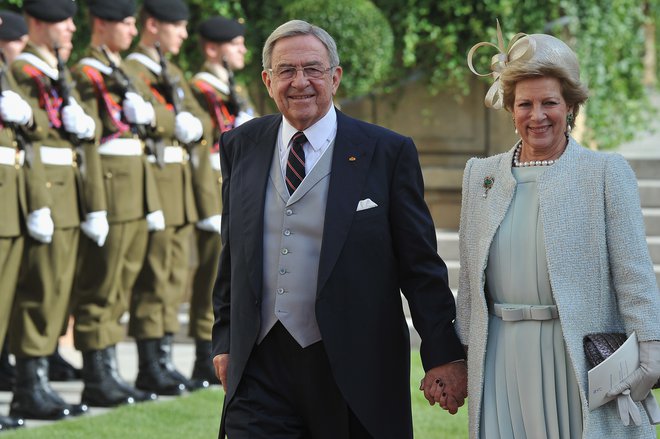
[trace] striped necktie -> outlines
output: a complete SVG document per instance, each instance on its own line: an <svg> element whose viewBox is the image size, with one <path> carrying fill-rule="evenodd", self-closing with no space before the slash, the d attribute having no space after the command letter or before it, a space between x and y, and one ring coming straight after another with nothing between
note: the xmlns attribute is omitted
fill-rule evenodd
<svg viewBox="0 0 660 439"><path fill-rule="evenodd" d="M307 142L307 140L303 132L299 131L292 137L292 145L287 160L286 175L286 183L290 196L295 191L305 177L305 154L303 148L303 144Z"/></svg>

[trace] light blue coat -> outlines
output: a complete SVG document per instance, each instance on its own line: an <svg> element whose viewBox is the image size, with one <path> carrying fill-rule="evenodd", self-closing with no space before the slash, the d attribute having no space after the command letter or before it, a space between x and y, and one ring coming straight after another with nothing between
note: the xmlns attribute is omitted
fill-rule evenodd
<svg viewBox="0 0 660 439"><path fill-rule="evenodd" d="M660 296L648 250L635 174L622 156L585 149L571 138L562 157L539 177L538 187L549 275L554 298L558 307L566 347L579 385L583 411L584 438L656 438L655 429L649 425L642 407L638 404L643 417L643 427L623 427L613 401L590 413L587 401L587 367L582 342L584 335L599 332L636 332L640 341L660 339ZM513 149L505 153L483 159L474 158L468 161L464 172L460 229L460 271L456 326L462 342L468 347L470 438L478 438L483 383L483 372L488 326L488 312L484 294L485 274L490 245L514 195L516 183L511 171ZM485 177L493 177L494 181L485 198Z"/></svg>

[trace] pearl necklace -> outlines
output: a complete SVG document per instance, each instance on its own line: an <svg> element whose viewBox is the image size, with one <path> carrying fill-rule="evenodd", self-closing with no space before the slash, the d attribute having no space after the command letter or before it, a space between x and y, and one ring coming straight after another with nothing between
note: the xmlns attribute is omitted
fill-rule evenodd
<svg viewBox="0 0 660 439"><path fill-rule="evenodd" d="M541 160L522 162L519 161L520 156L522 147L522 141L517 147L513 155L513 167L520 167L543 166L549 166L555 164L556 160Z"/></svg>

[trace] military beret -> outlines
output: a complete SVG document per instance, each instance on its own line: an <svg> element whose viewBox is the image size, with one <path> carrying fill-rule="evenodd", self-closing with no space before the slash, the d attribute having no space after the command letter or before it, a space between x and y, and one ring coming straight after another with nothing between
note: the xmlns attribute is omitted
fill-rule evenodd
<svg viewBox="0 0 660 439"><path fill-rule="evenodd" d="M245 29L244 25L235 20L220 16L216 16L203 21L199 26L199 33L206 40L219 43L230 41L239 36L244 36L245 33Z"/></svg>
<svg viewBox="0 0 660 439"><path fill-rule="evenodd" d="M128 17L135 16L136 5L135 0L89 0L89 10L92 15L101 19L111 21L121 21Z"/></svg>
<svg viewBox="0 0 660 439"><path fill-rule="evenodd" d="M189 19L189 10L187 4L182 0L144 0L144 9L149 15L158 20L172 23Z"/></svg>
<svg viewBox="0 0 660 439"><path fill-rule="evenodd" d="M75 0L25 0L23 3L23 9L25 13L39 20L54 23L65 20L74 16L77 10L77 4Z"/></svg>
<svg viewBox="0 0 660 439"><path fill-rule="evenodd" d="M17 40L28 33L26 24L23 18L20 14L10 11L4 10L0 10L0 17L1 21L0 28L0 40L9 41Z"/></svg>

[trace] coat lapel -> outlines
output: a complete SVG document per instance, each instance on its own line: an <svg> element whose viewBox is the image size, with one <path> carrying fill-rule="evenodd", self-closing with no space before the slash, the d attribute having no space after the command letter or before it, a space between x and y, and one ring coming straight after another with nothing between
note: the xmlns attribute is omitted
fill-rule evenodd
<svg viewBox="0 0 660 439"><path fill-rule="evenodd" d="M263 223L266 188L270 171L272 158L274 153L281 116L271 118L264 123L263 128L252 135L247 136L243 143L239 145L235 154L242 155L239 165L242 171L238 174L242 177L237 182L238 190L241 195L240 209L238 213L240 225L243 230L241 234L244 238L243 244L247 262L250 272L250 277L255 296L259 297L261 293L263 272Z"/></svg>
<svg viewBox="0 0 660 439"><path fill-rule="evenodd" d="M322 290L330 275L347 237L367 177L375 146L375 141L362 133L355 121L337 110L337 133L335 141L325 218L323 237L319 266L317 295Z"/></svg>

